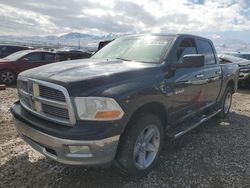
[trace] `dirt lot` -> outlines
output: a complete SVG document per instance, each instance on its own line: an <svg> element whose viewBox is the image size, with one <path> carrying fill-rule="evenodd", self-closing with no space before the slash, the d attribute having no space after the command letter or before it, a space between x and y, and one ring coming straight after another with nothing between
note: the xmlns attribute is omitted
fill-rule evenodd
<svg viewBox="0 0 250 188"><path fill-rule="evenodd" d="M241 91L234 95L232 110L228 118L224 120L214 119L202 125L189 133L173 144L167 144L161 156L159 167L146 177L139 180L121 176L114 168L104 169L96 168L70 167L62 165L44 157L32 149L20 139L13 126L9 109L12 104L17 98L16 89L10 88L4 91L0 91L0 187L129 187L127 188L136 187L250 187L250 91Z"/></svg>

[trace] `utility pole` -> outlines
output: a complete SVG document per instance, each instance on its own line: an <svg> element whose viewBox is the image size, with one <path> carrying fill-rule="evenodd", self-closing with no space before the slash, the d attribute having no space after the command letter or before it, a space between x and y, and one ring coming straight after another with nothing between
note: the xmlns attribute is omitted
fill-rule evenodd
<svg viewBox="0 0 250 188"><path fill-rule="evenodd" d="M78 40L78 47L79 51L81 47L81 42L79 38Z"/></svg>

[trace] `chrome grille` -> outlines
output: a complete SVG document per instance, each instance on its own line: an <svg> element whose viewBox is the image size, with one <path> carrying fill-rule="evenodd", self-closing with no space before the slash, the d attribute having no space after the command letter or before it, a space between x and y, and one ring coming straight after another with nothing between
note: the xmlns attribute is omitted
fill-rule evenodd
<svg viewBox="0 0 250 188"><path fill-rule="evenodd" d="M42 104L42 108L43 112L50 115L57 116L62 118L69 119L69 114L67 109L60 108L52 106L46 104Z"/></svg>
<svg viewBox="0 0 250 188"><path fill-rule="evenodd" d="M39 87L40 91L39 89L40 93L40 96L43 97L54 100L62 101L66 101L64 94L61 91L51 88L41 85Z"/></svg>
<svg viewBox="0 0 250 188"><path fill-rule="evenodd" d="M67 91L64 87L51 83L46 82L32 79L24 78L18 78L18 89L21 105L26 109L32 113L45 119L53 121L59 123L72 126L75 122L75 118L70 98Z"/></svg>

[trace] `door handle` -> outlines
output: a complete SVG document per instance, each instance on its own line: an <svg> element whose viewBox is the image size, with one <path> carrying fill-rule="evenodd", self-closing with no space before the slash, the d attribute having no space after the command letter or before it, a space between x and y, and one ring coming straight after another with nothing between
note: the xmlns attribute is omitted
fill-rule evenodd
<svg viewBox="0 0 250 188"><path fill-rule="evenodd" d="M202 74L198 74L194 77L199 78L203 78L205 76Z"/></svg>
<svg viewBox="0 0 250 188"><path fill-rule="evenodd" d="M216 71L215 74L221 74L223 72L221 71Z"/></svg>

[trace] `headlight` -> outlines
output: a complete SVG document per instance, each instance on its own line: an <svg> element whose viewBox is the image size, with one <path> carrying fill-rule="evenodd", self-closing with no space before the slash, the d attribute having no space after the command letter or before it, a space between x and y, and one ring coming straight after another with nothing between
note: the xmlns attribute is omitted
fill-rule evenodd
<svg viewBox="0 0 250 188"><path fill-rule="evenodd" d="M75 99L74 97L75 104L77 109L78 117L83 120L114 120L121 119L124 114L123 110L121 108L114 99L110 98L96 97L76 97Z"/></svg>

